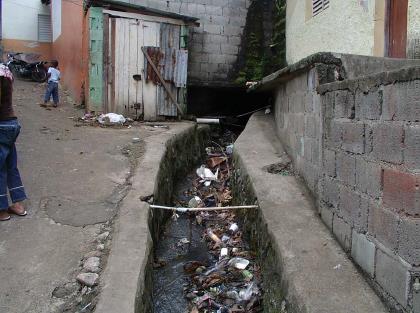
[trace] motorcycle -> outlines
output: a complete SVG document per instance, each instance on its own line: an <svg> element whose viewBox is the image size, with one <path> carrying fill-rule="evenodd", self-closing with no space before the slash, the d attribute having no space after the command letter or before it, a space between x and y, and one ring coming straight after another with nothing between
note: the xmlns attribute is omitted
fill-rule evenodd
<svg viewBox="0 0 420 313"><path fill-rule="evenodd" d="M39 62L29 63L16 57L23 53L10 53L7 55L8 59L7 65L8 67L15 77L31 79L37 82L44 82L47 78L47 72L44 65L48 62Z"/></svg>

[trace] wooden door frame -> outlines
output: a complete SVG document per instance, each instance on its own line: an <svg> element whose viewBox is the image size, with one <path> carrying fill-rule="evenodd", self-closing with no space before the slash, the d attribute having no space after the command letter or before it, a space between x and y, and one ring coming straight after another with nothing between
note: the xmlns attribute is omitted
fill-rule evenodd
<svg viewBox="0 0 420 313"><path fill-rule="evenodd" d="M384 0L386 1L385 22L385 31L384 52L384 56L387 57L392 57L391 54L391 46L390 42L391 38L391 13L392 5L391 5L393 0ZM407 57L407 52L405 49L405 57ZM406 45L404 46L407 46L407 37L406 40ZM407 9L407 15L408 13L408 7ZM407 22L408 24L408 19Z"/></svg>

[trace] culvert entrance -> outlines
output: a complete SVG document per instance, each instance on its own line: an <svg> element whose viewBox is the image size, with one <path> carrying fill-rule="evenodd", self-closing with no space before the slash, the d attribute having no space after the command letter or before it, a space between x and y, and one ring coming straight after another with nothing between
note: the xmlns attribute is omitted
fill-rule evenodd
<svg viewBox="0 0 420 313"><path fill-rule="evenodd" d="M232 177L234 170L232 163L232 144L236 138L235 134L226 130L217 129L218 136L212 136L205 144L205 153L198 164L188 174L178 178L173 192L171 204L173 208L189 208L203 210L196 212L183 212L184 209L165 210L167 216L166 223L161 228L160 237L155 243L153 259L153 294L152 294L154 313L187 313L263 312L263 302L262 277L256 251L252 250L245 233L242 216L248 210L256 210L255 208L241 209L233 209L232 186ZM230 208L223 210L216 209L221 206Z"/></svg>

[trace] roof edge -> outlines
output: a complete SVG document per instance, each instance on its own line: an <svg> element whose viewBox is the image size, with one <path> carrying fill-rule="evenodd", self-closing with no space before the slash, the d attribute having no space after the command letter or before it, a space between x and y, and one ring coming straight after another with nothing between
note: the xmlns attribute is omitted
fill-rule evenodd
<svg viewBox="0 0 420 313"><path fill-rule="evenodd" d="M161 10L148 7L116 0L89 0L86 6L102 6L109 5L113 7L111 8L118 9L127 9L132 11L138 11L134 13L140 12L152 15L157 16L167 17L181 20L190 24L195 24L193 25L197 26L201 25L198 22L199 18Z"/></svg>

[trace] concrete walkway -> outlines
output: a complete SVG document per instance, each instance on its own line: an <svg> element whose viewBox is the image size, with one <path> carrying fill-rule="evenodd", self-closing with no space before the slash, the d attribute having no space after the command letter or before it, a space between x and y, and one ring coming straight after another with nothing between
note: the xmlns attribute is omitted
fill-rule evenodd
<svg viewBox="0 0 420 313"><path fill-rule="evenodd" d="M23 218L14 218L9 222L0 222L0 312L15 313L51 313L51 295L54 288L68 281L74 281L82 256L97 244L94 241L95 235L99 233L101 224L113 218L118 211L119 203L131 187L130 178L134 160L141 157L143 153L142 144L131 145L131 160L122 153L122 149L131 143L133 137L159 139L161 134L167 132L176 132L177 125L170 126L171 130L142 126L120 129L88 127L76 127L71 117L83 115L81 111L75 110L71 104L64 103L58 109L46 110L37 105L42 96L44 86L27 82L16 81L14 91L14 105L22 125L22 132L17 144L20 170L29 197L28 206L28 216Z"/></svg>

